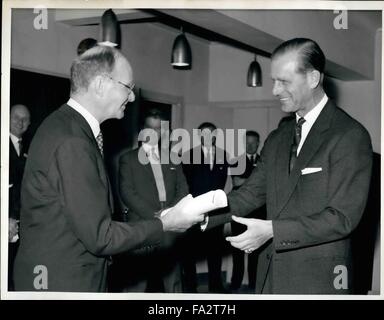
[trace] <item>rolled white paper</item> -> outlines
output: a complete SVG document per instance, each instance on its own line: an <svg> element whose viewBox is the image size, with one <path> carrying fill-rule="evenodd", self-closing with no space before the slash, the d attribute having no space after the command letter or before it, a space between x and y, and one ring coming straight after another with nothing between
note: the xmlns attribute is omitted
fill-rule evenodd
<svg viewBox="0 0 384 320"><path fill-rule="evenodd" d="M185 205L184 209L191 213L196 215L204 213L221 208L226 207L228 203L226 193L222 190L219 189L214 191L210 191L194 198ZM161 216L163 216L169 212L173 208L168 208L161 213Z"/></svg>

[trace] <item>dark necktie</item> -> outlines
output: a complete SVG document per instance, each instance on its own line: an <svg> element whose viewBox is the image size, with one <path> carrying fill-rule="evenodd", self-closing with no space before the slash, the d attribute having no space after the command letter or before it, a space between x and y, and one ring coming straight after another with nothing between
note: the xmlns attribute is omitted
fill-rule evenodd
<svg viewBox="0 0 384 320"><path fill-rule="evenodd" d="M97 144L101 154L103 157L103 136L101 131L100 131L96 138Z"/></svg>
<svg viewBox="0 0 384 320"><path fill-rule="evenodd" d="M306 120L302 117L301 117L296 124L295 129L294 136L294 140L291 147L290 161L289 166L289 172L291 172L295 164L295 162L297 158L297 150L300 143L302 130L302 126L305 121Z"/></svg>
<svg viewBox="0 0 384 320"><path fill-rule="evenodd" d="M255 163L255 155L251 155L251 164L254 165Z"/></svg>
<svg viewBox="0 0 384 320"><path fill-rule="evenodd" d="M21 137L18 141L19 147L19 157L22 157L23 155L23 150L22 148L23 146Z"/></svg>

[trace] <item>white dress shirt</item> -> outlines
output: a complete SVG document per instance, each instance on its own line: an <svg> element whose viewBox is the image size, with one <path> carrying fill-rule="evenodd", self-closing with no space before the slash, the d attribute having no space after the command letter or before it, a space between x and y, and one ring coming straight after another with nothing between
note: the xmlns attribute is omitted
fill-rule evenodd
<svg viewBox="0 0 384 320"><path fill-rule="evenodd" d="M161 165L159 154L159 150L158 145L153 146L147 143L143 143L142 146L148 157L150 163L155 180L156 186L158 191L159 199L160 202L165 202L166 200L166 192L163 175Z"/></svg>
<svg viewBox="0 0 384 320"><path fill-rule="evenodd" d="M310 111L304 116L305 121L302 126L301 138L297 151L297 156L298 156L305 141L309 133L311 128L315 122L321 112L325 106L328 100L328 98L326 94L324 94L324 95L320 102ZM296 122L299 120L300 116L296 113Z"/></svg>
<svg viewBox="0 0 384 320"><path fill-rule="evenodd" d="M213 168L214 162L214 153L213 146L212 146L209 148L205 146L202 146L202 148L205 158L208 158L210 166L210 170L214 169Z"/></svg>
<svg viewBox="0 0 384 320"><path fill-rule="evenodd" d="M70 98L67 103L67 105L68 105L83 116L91 128L92 131L95 138L97 137L100 132L100 125L98 121L91 113L72 98Z"/></svg>
<svg viewBox="0 0 384 320"><path fill-rule="evenodd" d="M15 149L19 157L20 157L20 151L21 153L20 147L20 143L18 142L22 141L22 139L17 137L11 133L10 134L10 138Z"/></svg>

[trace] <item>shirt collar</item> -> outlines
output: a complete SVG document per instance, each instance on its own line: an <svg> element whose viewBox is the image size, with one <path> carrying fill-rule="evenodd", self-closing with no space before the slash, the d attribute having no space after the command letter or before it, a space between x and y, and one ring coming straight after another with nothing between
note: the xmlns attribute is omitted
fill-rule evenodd
<svg viewBox="0 0 384 320"><path fill-rule="evenodd" d="M11 133L10 132L10 137L13 143L15 144L22 140L22 138L20 138Z"/></svg>
<svg viewBox="0 0 384 320"><path fill-rule="evenodd" d="M146 153L150 153L151 151L154 147L156 148L156 152L158 152L158 145L153 145L155 146L148 144L150 143L142 143L142 146L143 148Z"/></svg>
<svg viewBox="0 0 384 320"><path fill-rule="evenodd" d="M325 93L323 97L317 105L304 116L305 121L306 120L305 124L308 125L308 124L312 125L316 120L321 112L325 106L328 100L328 98L326 94ZM301 118L296 112L296 122Z"/></svg>
<svg viewBox="0 0 384 320"><path fill-rule="evenodd" d="M206 154L206 153L210 152L211 149L213 152L213 146L209 147L202 145L203 152Z"/></svg>
<svg viewBox="0 0 384 320"><path fill-rule="evenodd" d="M69 106L82 115L85 119L91 128L93 134L95 138L97 137L100 132L100 125L97 119L85 108L72 98L70 98L67 103L68 107Z"/></svg>

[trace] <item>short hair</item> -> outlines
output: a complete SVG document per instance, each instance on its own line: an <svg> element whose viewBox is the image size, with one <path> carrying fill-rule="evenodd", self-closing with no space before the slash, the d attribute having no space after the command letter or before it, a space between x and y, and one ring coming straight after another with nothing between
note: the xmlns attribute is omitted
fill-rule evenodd
<svg viewBox="0 0 384 320"><path fill-rule="evenodd" d="M253 130L247 130L246 133L246 137L250 136L255 137L260 140L260 136L259 133Z"/></svg>
<svg viewBox="0 0 384 320"><path fill-rule="evenodd" d="M157 108L151 108L147 110L144 115L144 123L146 119L151 118L159 119L163 121L166 121L167 119L163 111Z"/></svg>
<svg viewBox="0 0 384 320"><path fill-rule="evenodd" d="M284 42L275 49L272 54L272 59L283 54L288 52L292 52L296 51L299 57L298 62L297 72L302 73L309 71L317 70L322 74L324 73L325 65L325 56L323 52L319 46L316 42L310 39L304 38L295 38Z"/></svg>
<svg viewBox="0 0 384 320"><path fill-rule="evenodd" d="M98 45L86 51L81 55L75 59L71 66L70 79L71 89L71 93L76 93L80 91L87 91L88 87L90 83L96 76L104 74L110 74L114 69L115 63L118 58L124 56L116 49L111 47L105 46L100 46Z"/></svg>
<svg viewBox="0 0 384 320"><path fill-rule="evenodd" d="M77 54L80 55L82 54L89 49L97 45L97 40L92 38L85 38L87 39L83 39L79 44L77 48Z"/></svg>
<svg viewBox="0 0 384 320"><path fill-rule="evenodd" d="M209 122L205 122L201 124L200 124L198 128L198 129L202 131L203 130L208 128L213 130L212 131L216 130L217 128L213 123Z"/></svg>

